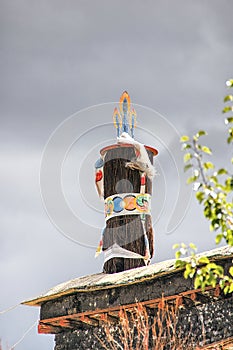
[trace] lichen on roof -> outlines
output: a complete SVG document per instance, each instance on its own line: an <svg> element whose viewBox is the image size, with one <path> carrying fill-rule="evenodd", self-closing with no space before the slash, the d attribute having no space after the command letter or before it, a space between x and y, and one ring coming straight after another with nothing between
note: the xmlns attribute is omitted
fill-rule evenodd
<svg viewBox="0 0 233 350"><path fill-rule="evenodd" d="M39 306L46 301L56 299L59 297L70 294L84 292L90 292L96 290L100 290L118 287L126 285L139 283L159 277L165 274L170 274L175 272L178 270L175 266L175 259L171 259L146 266L124 271L122 272L111 274L99 273L76 278L58 285L52 288L47 292L35 298L21 302L23 304L33 306ZM223 259L227 257L233 256L233 247L225 246L223 247L200 253L196 257L201 257L205 256L210 258L212 260ZM187 261L191 258L188 257L183 259Z"/></svg>

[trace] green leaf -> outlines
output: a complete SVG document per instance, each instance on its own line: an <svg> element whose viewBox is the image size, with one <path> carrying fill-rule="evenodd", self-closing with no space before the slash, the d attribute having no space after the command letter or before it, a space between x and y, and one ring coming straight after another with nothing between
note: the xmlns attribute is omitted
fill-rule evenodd
<svg viewBox="0 0 233 350"><path fill-rule="evenodd" d="M229 292L230 293L232 293L233 291L233 281L230 285Z"/></svg>
<svg viewBox="0 0 233 350"><path fill-rule="evenodd" d="M229 270L229 272L231 275L232 277L233 275L233 266L231 266Z"/></svg>
<svg viewBox="0 0 233 350"><path fill-rule="evenodd" d="M215 243L218 244L220 243L223 237L223 234L218 234L215 239Z"/></svg>
<svg viewBox="0 0 233 350"><path fill-rule="evenodd" d="M216 185L218 182L217 176L216 178L217 173L215 171L214 176L210 176L209 178L210 182L212 182Z"/></svg>
<svg viewBox="0 0 233 350"><path fill-rule="evenodd" d="M188 164L184 166L184 172L185 172L189 169L193 167L193 165L192 164Z"/></svg>
<svg viewBox="0 0 233 350"><path fill-rule="evenodd" d="M228 87L233 87L233 79L230 79L226 81L227 88Z"/></svg>
<svg viewBox="0 0 233 350"><path fill-rule="evenodd" d="M189 270L185 270L184 273L184 277L186 280L189 276L190 272Z"/></svg>
<svg viewBox="0 0 233 350"><path fill-rule="evenodd" d="M206 257L202 257L199 259L199 263L204 264L208 264L209 263L209 259Z"/></svg>
<svg viewBox="0 0 233 350"><path fill-rule="evenodd" d="M187 280L188 277L192 278L193 277L195 273L195 269L188 263L187 265L186 263L186 270L184 272L184 276Z"/></svg>
<svg viewBox="0 0 233 350"><path fill-rule="evenodd" d="M173 245L172 248L173 249L177 249L181 246L179 245L181 244L177 243Z"/></svg>
<svg viewBox="0 0 233 350"><path fill-rule="evenodd" d="M225 95L224 102L233 101L233 95L227 95L226 97Z"/></svg>
<svg viewBox="0 0 233 350"><path fill-rule="evenodd" d="M186 153L184 156L184 162L185 162L189 161L192 157L191 153Z"/></svg>
<svg viewBox="0 0 233 350"><path fill-rule="evenodd" d="M210 148L206 146L201 146L201 150L206 153L208 154L212 154L212 152Z"/></svg>
<svg viewBox="0 0 233 350"><path fill-rule="evenodd" d="M233 137L231 136L230 135L227 139L227 143L229 144L233 141Z"/></svg>
<svg viewBox="0 0 233 350"><path fill-rule="evenodd" d="M217 270L214 272L222 273L222 267L214 263L208 263L207 267L209 271L210 270L212 269L213 270Z"/></svg>
<svg viewBox="0 0 233 350"><path fill-rule="evenodd" d="M201 285L202 292L206 291L205 290L205 288L207 283L206 282L202 282Z"/></svg>
<svg viewBox="0 0 233 350"><path fill-rule="evenodd" d="M191 147L191 145L187 143L188 144L184 143L182 146L182 150L190 149Z"/></svg>
<svg viewBox="0 0 233 350"><path fill-rule="evenodd" d="M224 274L224 268L222 266L218 265L216 265L216 269L217 271L219 276Z"/></svg>
<svg viewBox="0 0 233 350"><path fill-rule="evenodd" d="M205 196L203 192L197 192L196 195L196 197L200 204L201 202L202 204L202 200L203 201Z"/></svg>
<svg viewBox="0 0 233 350"><path fill-rule="evenodd" d="M200 130L196 135L197 138L201 137L199 136L207 135L207 134L204 130Z"/></svg>
<svg viewBox="0 0 233 350"><path fill-rule="evenodd" d="M195 274L195 269L192 269L192 270L189 275L190 278L193 278Z"/></svg>
<svg viewBox="0 0 233 350"><path fill-rule="evenodd" d="M217 175L221 175L226 174L228 173L226 169L222 168L218 170Z"/></svg>
<svg viewBox="0 0 233 350"><path fill-rule="evenodd" d="M184 135L180 137L180 141L181 143L189 141L190 138L188 137L190 136Z"/></svg>
<svg viewBox="0 0 233 350"><path fill-rule="evenodd" d="M194 288L197 289L200 287L201 283L200 278L199 280L199 276L196 276L195 279L194 284Z"/></svg>
<svg viewBox="0 0 233 350"><path fill-rule="evenodd" d="M222 111L223 113L227 113L228 112L233 111L233 106L225 106Z"/></svg>
<svg viewBox="0 0 233 350"><path fill-rule="evenodd" d="M205 162L203 165L205 169L213 169L214 168L214 164L211 162Z"/></svg>
<svg viewBox="0 0 233 350"><path fill-rule="evenodd" d="M226 125L230 123L233 123L233 117L227 117L229 118L225 118L225 123Z"/></svg>
<svg viewBox="0 0 233 350"><path fill-rule="evenodd" d="M188 184L190 184L196 181L197 179L197 177L195 176L191 176L193 177L189 177L186 182Z"/></svg>
<svg viewBox="0 0 233 350"><path fill-rule="evenodd" d="M210 285L215 288L217 283L216 279L212 276L211 277L209 280Z"/></svg>
<svg viewBox="0 0 233 350"><path fill-rule="evenodd" d="M176 268L182 268L186 266L186 262L182 260L176 260L175 265Z"/></svg>
<svg viewBox="0 0 233 350"><path fill-rule="evenodd" d="M197 249L196 245L194 243L190 243L189 246L190 248L196 251Z"/></svg>
<svg viewBox="0 0 233 350"><path fill-rule="evenodd" d="M225 182L226 188L226 189L228 192L233 190L233 178L232 177L228 177Z"/></svg>
<svg viewBox="0 0 233 350"><path fill-rule="evenodd" d="M219 283L221 289L223 289L225 284L225 280L223 279L221 279Z"/></svg>
<svg viewBox="0 0 233 350"><path fill-rule="evenodd" d="M179 251L178 250L175 254L176 259L179 259L181 255L181 252Z"/></svg>

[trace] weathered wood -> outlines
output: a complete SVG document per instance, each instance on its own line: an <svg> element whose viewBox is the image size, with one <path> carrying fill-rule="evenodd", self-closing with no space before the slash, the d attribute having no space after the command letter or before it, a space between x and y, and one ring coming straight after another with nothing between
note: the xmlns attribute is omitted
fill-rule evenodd
<svg viewBox="0 0 233 350"><path fill-rule="evenodd" d="M94 326L98 326L99 324L98 320L92 318L87 315L83 315L85 314L81 315L80 320L82 322L89 325Z"/></svg>
<svg viewBox="0 0 233 350"><path fill-rule="evenodd" d="M104 173L104 194L105 198L118 193L140 193L140 172L137 170L133 170L126 166L127 162L132 161L135 156L134 148L132 146L126 147L121 147L119 146L107 151L105 156ZM135 252L143 256L145 255L145 244L143 227L140 219L140 215L129 215L125 216L121 216L113 217L107 221L105 233L103 239L103 250L107 249L115 243L124 248L130 251ZM107 273L114 273L146 265L143 259L114 258L108 261L104 264L103 271ZM150 253L153 257L153 246L154 248L153 231L151 217L147 214L146 221L146 232L150 246ZM151 194L152 194L152 182L147 176L145 192ZM151 162L153 162L153 151L147 150Z"/></svg>
<svg viewBox="0 0 233 350"><path fill-rule="evenodd" d="M109 313L107 314L118 319L119 317L119 310L115 310L115 311L111 309L111 312L109 309L107 313Z"/></svg>
<svg viewBox="0 0 233 350"><path fill-rule="evenodd" d="M209 345L199 348L199 350L232 350L233 348L233 337L229 337L231 338L224 339L220 341L212 343Z"/></svg>
<svg viewBox="0 0 233 350"><path fill-rule="evenodd" d="M41 334L57 334L64 331L64 329L60 327L51 325L52 324L45 324L47 323L40 322L38 326L38 333Z"/></svg>

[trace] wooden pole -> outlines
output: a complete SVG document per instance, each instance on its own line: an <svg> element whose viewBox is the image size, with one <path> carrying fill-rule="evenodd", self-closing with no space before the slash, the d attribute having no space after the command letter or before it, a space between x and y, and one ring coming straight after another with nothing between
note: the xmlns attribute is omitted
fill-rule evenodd
<svg viewBox="0 0 233 350"><path fill-rule="evenodd" d="M133 145L127 144L116 144L101 150L101 155L105 154L104 163L104 199L110 196L120 193L140 193L141 179L141 175L139 170L134 170L126 166L126 163L135 159L135 151ZM105 232L103 238L103 250L105 251L115 243L129 251L145 256L145 249L146 251L144 232L140 215L134 215L121 215L107 219ZM104 263L103 270L106 273L114 273L146 265L143 258L137 259L114 257ZM146 233L149 243L151 258L153 255L153 245L154 247L153 236L152 221L150 215L146 215L145 223ZM145 193L152 194L152 182L146 175ZM146 148L150 160L153 164L153 156L157 154L156 150L147 146Z"/></svg>

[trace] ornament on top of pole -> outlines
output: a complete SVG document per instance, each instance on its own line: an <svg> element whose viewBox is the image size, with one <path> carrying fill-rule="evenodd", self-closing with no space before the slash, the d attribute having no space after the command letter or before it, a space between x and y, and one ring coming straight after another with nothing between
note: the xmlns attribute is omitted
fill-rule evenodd
<svg viewBox="0 0 233 350"><path fill-rule="evenodd" d="M124 132L129 134L129 132L131 133L131 137L134 138L134 130L136 126L136 113L133 107L131 111L131 102L130 97L127 91L124 91L121 96L120 98L119 105L119 111L116 107L114 110L113 116L114 126L116 127L117 131L117 137L118 137Z"/></svg>
<svg viewBox="0 0 233 350"><path fill-rule="evenodd" d="M114 111L113 116L114 126L116 127L117 131L117 137L121 137L120 136L122 125L122 119L120 114L117 108L115 108Z"/></svg>
<svg viewBox="0 0 233 350"><path fill-rule="evenodd" d="M136 112L134 108L132 108L132 110L130 114L130 122L129 122L131 133L132 138L134 138L134 130L136 126L136 116L137 116Z"/></svg>

